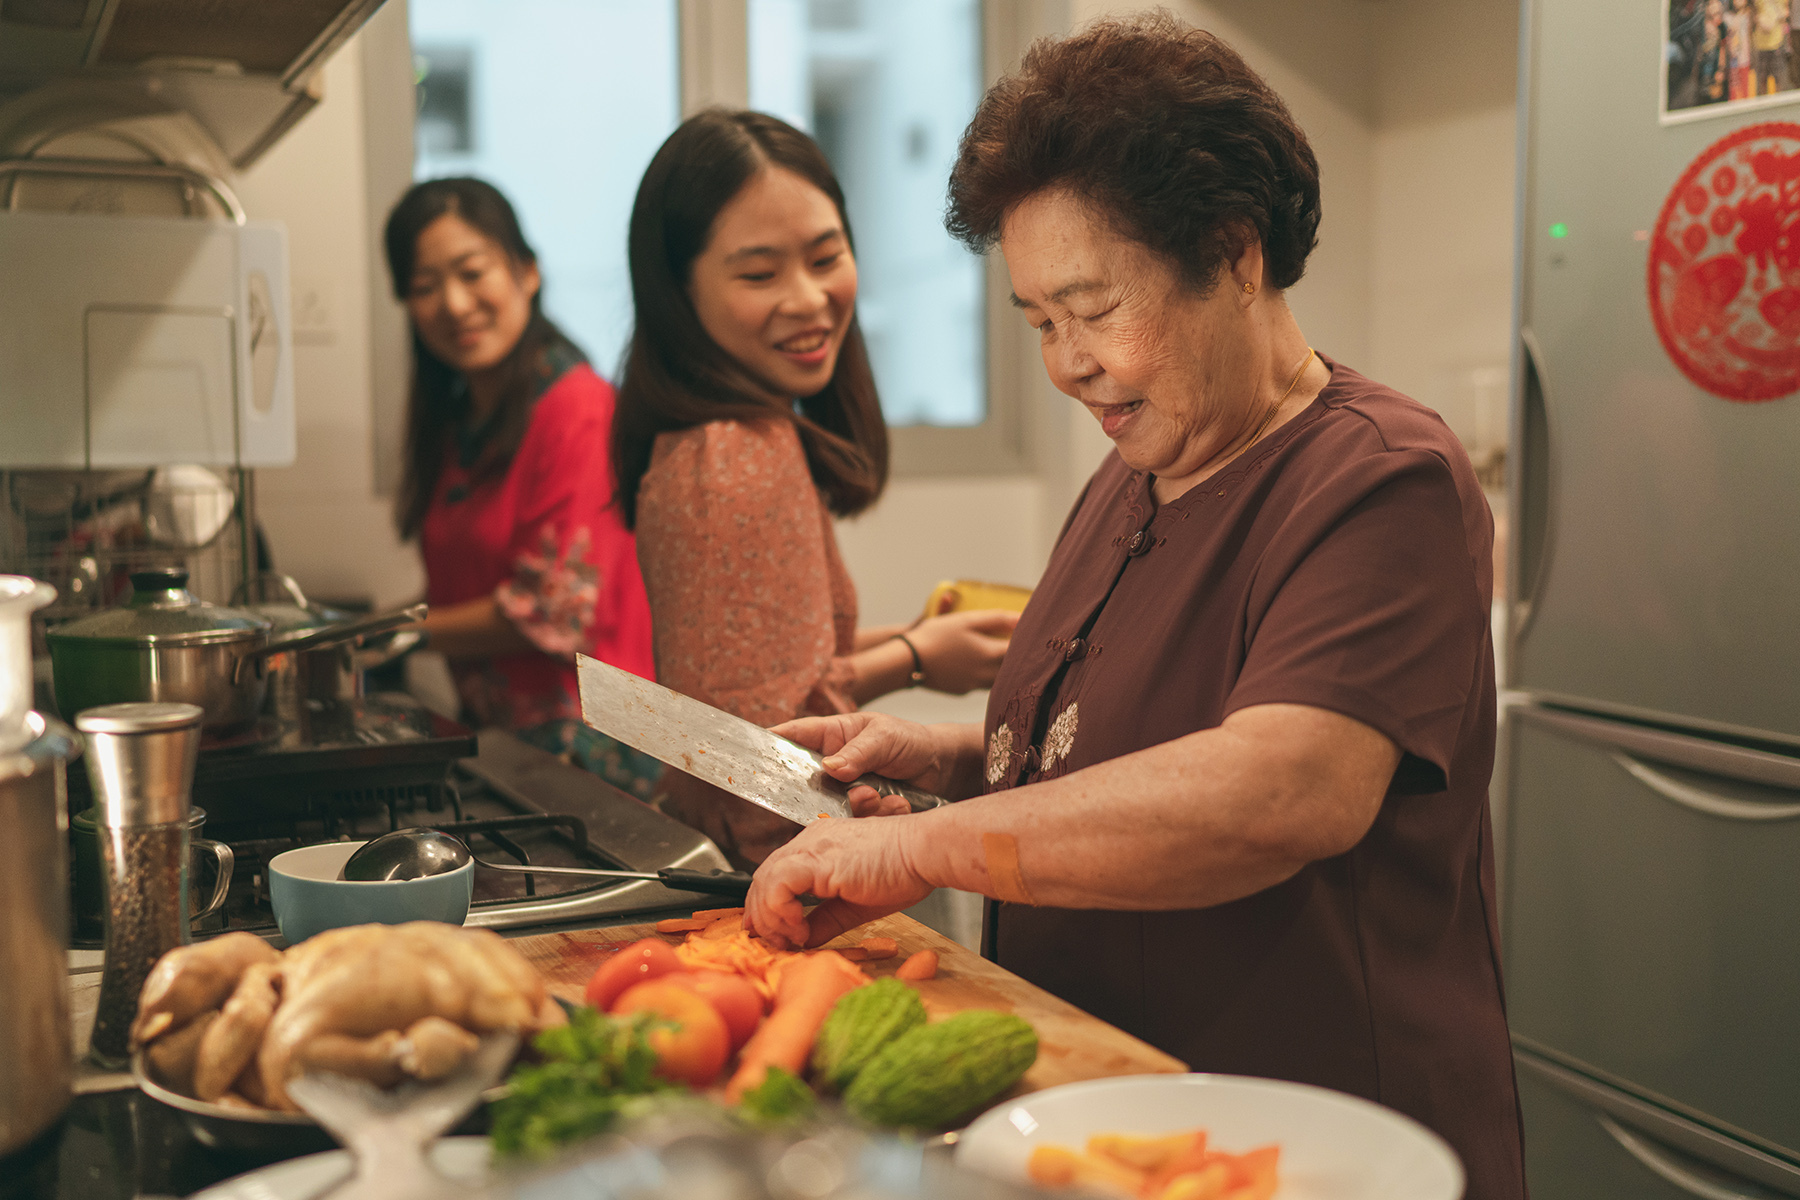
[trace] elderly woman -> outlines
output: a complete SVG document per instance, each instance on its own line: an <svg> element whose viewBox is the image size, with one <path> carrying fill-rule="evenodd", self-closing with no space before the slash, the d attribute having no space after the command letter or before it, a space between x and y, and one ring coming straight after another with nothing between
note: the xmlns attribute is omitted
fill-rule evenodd
<svg viewBox="0 0 1800 1200"><path fill-rule="evenodd" d="M1282 101L1221 41L1162 16L1099 24L1061 42L1041 42L987 95L965 136L950 185L950 227L974 247L1000 246L1020 313L1038 332L1051 381L1090 410L1116 446L1079 498L992 689L985 726L921 726L866 712L788 722L779 732L820 750L839 779L875 770L965 802L913 816L859 788L859 821L817 822L762 864L747 904L750 924L775 941L812 944L948 886L988 895L986 952L1002 965L1202 1069L1303 1080L1372 1098L1413 1116L1447 1137L1468 1167L1470 1198L1512 1200L1524 1196L1517 1107L1498 962L1488 784L1495 743L1495 684L1489 631L1492 519L1462 447L1433 412L1310 348L1283 296L1301 277L1320 219L1317 160Z"/></svg>

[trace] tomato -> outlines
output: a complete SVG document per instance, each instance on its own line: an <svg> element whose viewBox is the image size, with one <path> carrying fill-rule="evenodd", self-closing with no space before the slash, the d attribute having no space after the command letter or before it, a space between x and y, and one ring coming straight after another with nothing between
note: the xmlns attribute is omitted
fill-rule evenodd
<svg viewBox="0 0 1800 1200"><path fill-rule="evenodd" d="M712 1005L723 1019L730 1035L731 1049L735 1051L748 1041L762 1020L765 1010L762 996L751 983L739 975L716 971L702 970L664 977L662 981L688 988Z"/></svg>
<svg viewBox="0 0 1800 1200"><path fill-rule="evenodd" d="M658 1057L657 1073L670 1080L702 1088L716 1081L729 1055L732 1043L724 1020L714 1006L686 987L659 979L636 985L617 999L611 1011L615 1014L650 1012L664 1018L672 1024L651 1029L649 1040Z"/></svg>
<svg viewBox="0 0 1800 1200"><path fill-rule="evenodd" d="M603 1011L609 1010L616 999L633 985L683 970L684 965L669 944L657 938L645 938L616 953L596 970L586 986L585 997L588 1003Z"/></svg>

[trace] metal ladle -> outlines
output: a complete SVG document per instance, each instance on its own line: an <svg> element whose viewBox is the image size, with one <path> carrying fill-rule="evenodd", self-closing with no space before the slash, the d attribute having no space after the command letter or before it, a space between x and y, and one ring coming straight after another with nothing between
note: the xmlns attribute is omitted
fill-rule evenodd
<svg viewBox="0 0 1800 1200"><path fill-rule="evenodd" d="M671 889L743 899L750 887L752 876L746 872L668 868L647 872L575 867L526 866L493 863L473 855L464 842L448 834L429 828L404 828L376 837L350 855L338 878L350 881L401 881L454 871L470 861L492 870L515 873L655 881Z"/></svg>

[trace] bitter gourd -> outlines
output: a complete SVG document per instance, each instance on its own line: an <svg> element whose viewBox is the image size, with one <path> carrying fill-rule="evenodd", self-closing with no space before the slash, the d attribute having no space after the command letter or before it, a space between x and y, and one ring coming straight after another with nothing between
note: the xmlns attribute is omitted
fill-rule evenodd
<svg viewBox="0 0 1800 1200"><path fill-rule="evenodd" d="M816 1078L840 1093L884 1047L910 1030L926 1023L927 1013L917 992L904 982L889 976L846 993L836 1004L822 1026L813 1051L812 1063Z"/></svg>
<svg viewBox="0 0 1800 1200"><path fill-rule="evenodd" d="M968 1011L939 1023L918 1026L891 1042L857 1074L845 1093L845 1105L852 1115L874 1124L919 1128L940 1128L988 1103L1012 1087L1035 1061L1039 1042L1030 1024L1016 1016L988 1011Z"/></svg>

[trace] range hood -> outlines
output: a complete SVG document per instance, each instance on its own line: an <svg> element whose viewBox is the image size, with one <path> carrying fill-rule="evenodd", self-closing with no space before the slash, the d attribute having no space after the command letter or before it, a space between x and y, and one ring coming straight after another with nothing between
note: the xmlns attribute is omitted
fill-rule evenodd
<svg viewBox="0 0 1800 1200"><path fill-rule="evenodd" d="M0 0L0 150L10 157L31 157L35 141L63 136L74 123L183 113L203 130L235 169L248 167L318 101L318 69L379 7L383 0Z"/></svg>

